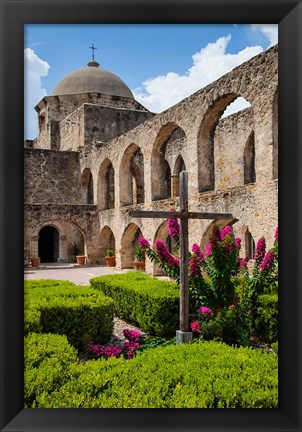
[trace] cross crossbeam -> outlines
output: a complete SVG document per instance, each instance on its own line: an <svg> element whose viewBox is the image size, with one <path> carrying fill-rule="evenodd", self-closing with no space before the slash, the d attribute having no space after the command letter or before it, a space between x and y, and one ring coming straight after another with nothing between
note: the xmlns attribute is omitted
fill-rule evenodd
<svg viewBox="0 0 302 432"><path fill-rule="evenodd" d="M139 210L129 211L129 216L136 218L176 218L180 219L180 331L176 331L176 343L181 343L190 342L192 339L192 333L190 332L189 321L189 302L188 279L188 258L189 254L188 249L188 223L189 219L210 219L214 220L223 219L232 219L233 215L229 213L215 213L193 212L188 212L188 174L185 170L180 173L180 211L141 211Z"/></svg>
<svg viewBox="0 0 302 432"><path fill-rule="evenodd" d="M94 61L94 50L97 50L96 46L95 48L94 45L93 43L91 47L88 48L92 49L92 58Z"/></svg>

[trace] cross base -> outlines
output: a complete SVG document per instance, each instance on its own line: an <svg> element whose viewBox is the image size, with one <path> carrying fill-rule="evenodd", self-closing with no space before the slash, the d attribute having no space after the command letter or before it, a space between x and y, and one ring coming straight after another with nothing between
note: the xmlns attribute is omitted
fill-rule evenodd
<svg viewBox="0 0 302 432"><path fill-rule="evenodd" d="M192 338L193 334L192 332L185 332L178 330L176 332L176 345L186 343L190 343L192 342Z"/></svg>

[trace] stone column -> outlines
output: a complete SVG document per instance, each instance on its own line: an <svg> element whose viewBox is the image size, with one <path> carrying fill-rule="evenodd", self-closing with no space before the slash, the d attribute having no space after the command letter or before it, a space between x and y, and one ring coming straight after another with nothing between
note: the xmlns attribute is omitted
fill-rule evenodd
<svg viewBox="0 0 302 432"><path fill-rule="evenodd" d="M171 197L174 198L178 196L179 196L179 176L177 175L171 175Z"/></svg>
<svg viewBox="0 0 302 432"><path fill-rule="evenodd" d="M29 252L30 258L34 257L38 257L38 246L39 236L32 236L31 238L30 236L29 247Z"/></svg>
<svg viewBox="0 0 302 432"><path fill-rule="evenodd" d="M59 235L59 253L58 262L67 262L69 261L68 256L68 244L67 239L65 235L61 235L60 237Z"/></svg>

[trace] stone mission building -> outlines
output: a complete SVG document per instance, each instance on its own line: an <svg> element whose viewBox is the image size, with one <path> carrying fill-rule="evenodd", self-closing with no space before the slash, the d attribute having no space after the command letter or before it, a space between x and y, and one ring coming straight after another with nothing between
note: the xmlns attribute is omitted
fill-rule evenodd
<svg viewBox="0 0 302 432"><path fill-rule="evenodd" d="M189 210L196 211L232 213L234 219L219 221L220 228L230 223L235 236L242 237L241 257L252 257L255 243L264 234L268 247L272 247L274 231L278 223L278 47L276 46L235 68L226 75L160 114L153 114L135 100L132 93L125 83L115 75L100 68L96 61L90 61L87 66L70 73L59 82L50 96L45 96L35 108L38 116L39 132L35 141L25 141L24 157L25 181L25 261L35 256L41 256L41 262L67 262L73 260L74 244L87 256L87 262L104 264L107 248L115 251L117 267L132 268L134 247L139 236L144 235L153 245L156 239L164 240L170 249L166 220L156 219L136 219L129 217L128 211L136 209L153 210L178 208L179 202L178 174L185 168L189 175ZM192 219L189 223L190 245L196 242L204 249L215 221ZM225 108L240 95L247 100L251 107L221 119ZM157 275L160 270L147 261L147 272Z"/></svg>

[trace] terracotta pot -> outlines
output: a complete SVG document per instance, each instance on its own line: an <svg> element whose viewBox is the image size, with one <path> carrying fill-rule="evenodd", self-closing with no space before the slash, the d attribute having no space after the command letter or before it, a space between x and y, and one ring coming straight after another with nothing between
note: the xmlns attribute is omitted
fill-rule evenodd
<svg viewBox="0 0 302 432"><path fill-rule="evenodd" d="M145 268L145 262L143 261L135 261L134 263L133 261L134 268L137 270L143 270L144 272Z"/></svg>
<svg viewBox="0 0 302 432"><path fill-rule="evenodd" d="M105 257L106 263L106 265L109 267L115 267L116 265L116 261L115 256L107 256Z"/></svg>
<svg viewBox="0 0 302 432"><path fill-rule="evenodd" d="M82 256L76 256L77 264L81 265L85 265L86 261L86 256L84 255L80 255Z"/></svg>
<svg viewBox="0 0 302 432"><path fill-rule="evenodd" d="M36 258L31 258L31 263L32 267L39 267L40 263L40 257L34 257Z"/></svg>

